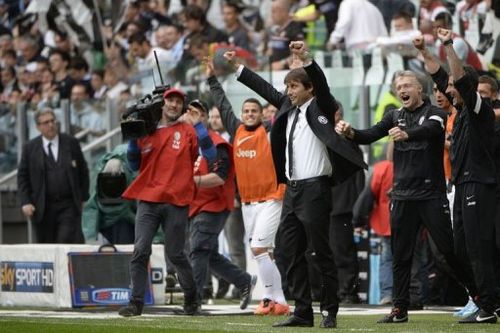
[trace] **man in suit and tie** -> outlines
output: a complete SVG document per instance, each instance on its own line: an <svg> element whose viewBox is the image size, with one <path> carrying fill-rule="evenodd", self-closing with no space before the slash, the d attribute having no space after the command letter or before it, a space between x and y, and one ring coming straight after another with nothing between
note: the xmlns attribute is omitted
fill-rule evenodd
<svg viewBox="0 0 500 333"><path fill-rule="evenodd" d="M23 213L27 218L31 218L36 227L36 235L38 243L84 243L81 225L81 215L83 203L89 198L89 175L88 168L79 143L76 139L58 131L55 115L52 109L46 108L35 113L36 126L41 135L28 142L23 148L22 156L18 171L18 193Z"/></svg>
<svg viewBox="0 0 500 333"><path fill-rule="evenodd" d="M336 328L336 315L338 311L337 291L338 287L337 274L333 257L329 244L329 217L332 205L330 184L342 182L355 172L367 166L359 155L348 142L335 133L334 113L338 106L328 87L326 79L320 68L315 62L308 59L303 42L291 42L290 47L291 52L303 61L307 60L303 67L295 68L288 73L284 80L287 88L286 94L280 93L269 83L244 66L237 64L234 59L234 52L226 52L225 59L236 67L238 80L257 93L278 109L271 133L271 147L278 182L287 184L277 238L277 249L284 258L289 291L295 302L294 314L284 321L274 325L277 327L290 326L313 327L313 313L310 286L308 276L308 261L320 272L321 293L320 298L320 307L323 317L319 327L328 328Z"/></svg>

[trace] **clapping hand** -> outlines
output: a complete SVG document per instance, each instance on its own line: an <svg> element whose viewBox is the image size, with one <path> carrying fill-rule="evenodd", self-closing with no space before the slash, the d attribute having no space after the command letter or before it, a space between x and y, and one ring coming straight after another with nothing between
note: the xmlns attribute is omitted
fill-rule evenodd
<svg viewBox="0 0 500 333"><path fill-rule="evenodd" d="M391 138L395 141L404 141L408 139L408 134L400 128L396 126L396 127L391 128L388 133Z"/></svg>

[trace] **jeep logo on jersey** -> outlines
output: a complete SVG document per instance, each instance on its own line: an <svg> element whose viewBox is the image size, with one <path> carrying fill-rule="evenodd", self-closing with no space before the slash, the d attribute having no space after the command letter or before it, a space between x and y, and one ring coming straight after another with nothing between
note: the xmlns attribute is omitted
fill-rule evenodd
<svg viewBox="0 0 500 333"><path fill-rule="evenodd" d="M318 116L318 118L317 118L320 123L323 124L327 124L328 122L327 118L324 116Z"/></svg>
<svg viewBox="0 0 500 333"><path fill-rule="evenodd" d="M248 150L238 149L236 153L236 156L242 158L251 158L249 159L255 158L257 153L256 150Z"/></svg>

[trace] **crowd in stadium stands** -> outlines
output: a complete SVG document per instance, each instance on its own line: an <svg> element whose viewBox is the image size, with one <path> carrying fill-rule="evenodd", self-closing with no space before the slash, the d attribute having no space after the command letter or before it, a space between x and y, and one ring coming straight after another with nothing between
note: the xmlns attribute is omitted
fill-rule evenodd
<svg viewBox="0 0 500 333"><path fill-rule="evenodd" d="M287 71L296 67L290 41L305 41L312 52L321 50L327 56L336 50L343 50L343 65L350 67L355 52L361 52L365 71L371 67L373 49L381 48L383 53L396 52L402 56L405 68L415 73L429 99L454 118L456 110L436 88L426 70L424 57L414 45L414 39L422 36L426 49L446 65L447 59L446 45L437 34L439 28L453 30L452 43L458 58L475 69L481 76L479 83L487 97L492 99L496 114L499 120L498 80L500 76L500 0L185 0L158 0L102 1L68 0L53 2L47 7L46 1L28 0L0 0L0 175L14 169L18 162L17 130L19 111L26 113L27 140L38 136L35 112L49 107L61 122L68 105L71 134L77 136L81 143L88 143L118 125L121 114L138 98L150 93L161 80L184 91L187 96L178 93L186 102L198 98L207 102L208 124L229 142L233 139L223 128L216 102L210 92L204 58L212 56L215 74L222 80L234 70L223 56L230 49L247 68L257 71ZM381 289L381 304L392 303L392 277L389 218L388 210L392 177L392 157L385 160L381 151L374 151L373 162L384 160L375 166L364 191L360 194L363 183L355 189L354 199L359 196L359 203L349 202L349 210L332 215L331 239L352 234L353 228L371 228L382 238ZM408 308L420 308L427 304L464 304L467 297L436 248L426 229L419 229L411 277L411 301ZM91 199L83 213L85 241L95 241L98 232L105 230L108 240L130 242L133 232L130 227L136 209L135 205L126 205L128 219L109 219L102 225L96 220L90 220L96 210L106 205L98 202L100 190L91 187ZM241 204L236 194L234 209L229 216L226 233L231 259L245 271ZM359 303L357 269L339 271L341 302ZM381 95L374 108L372 125L390 111L402 106L394 90ZM356 267L355 246L347 240L342 244L332 244L337 262ZM444 156L445 174L449 195L453 194L450 182L452 172L448 154L453 121L448 121ZM272 105L264 105L262 121L273 124L277 108ZM107 155L96 166L96 174L102 171L109 159L116 159L118 155ZM229 285L220 278L218 296L223 298ZM129 169L124 188L136 175ZM129 309L128 315L137 315L140 308ZM126 164L126 154L121 150L120 162ZM470 315L475 307L471 307L460 315ZM343 196L343 191L335 189L334 197ZM125 229L127 237L120 237L117 232ZM242 105L233 105L234 110L240 110ZM236 298L241 290L234 288ZM156 68L159 62L161 78Z"/></svg>

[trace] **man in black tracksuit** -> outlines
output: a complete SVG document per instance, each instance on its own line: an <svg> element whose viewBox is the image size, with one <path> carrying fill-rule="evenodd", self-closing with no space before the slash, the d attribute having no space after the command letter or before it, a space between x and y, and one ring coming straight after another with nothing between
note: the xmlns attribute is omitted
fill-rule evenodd
<svg viewBox="0 0 500 333"><path fill-rule="evenodd" d="M422 87L414 73L408 70L397 74L395 78L395 90L403 105L400 109L392 110L386 113L380 122L367 130L354 130L348 123L341 121L336 126L336 131L359 144L368 144L388 135L395 141L394 152L394 177L391 210L391 242L393 253L393 272L394 284L393 295L394 307L390 314L381 319L378 323L399 323L408 321L408 309L410 301L409 290L413 251L421 223L426 227L439 249L455 272L455 273L474 295L475 289L471 271L455 257L449 207L446 194L444 171L442 156L443 156L446 115L443 110L430 104L429 99L422 99Z"/></svg>
<svg viewBox="0 0 500 333"><path fill-rule="evenodd" d="M495 199L496 180L495 167L493 156L494 114L491 104L488 99L482 99L477 92L478 80L477 73L469 66L464 67L454 51L450 30L440 28L437 33L439 39L444 43L451 75L448 75L426 48L422 38L416 38L413 43L420 51L424 58L427 71L431 74L439 90L450 95L457 112L452 134L452 141L450 153L452 169L452 180L456 189L454 205L453 222L456 252L460 257L469 259L474 273L474 277L478 290L478 297L473 299L480 309L470 316L460 321L460 323L495 323L497 319L494 313L496 309L500 313L498 293L493 268Z"/></svg>

